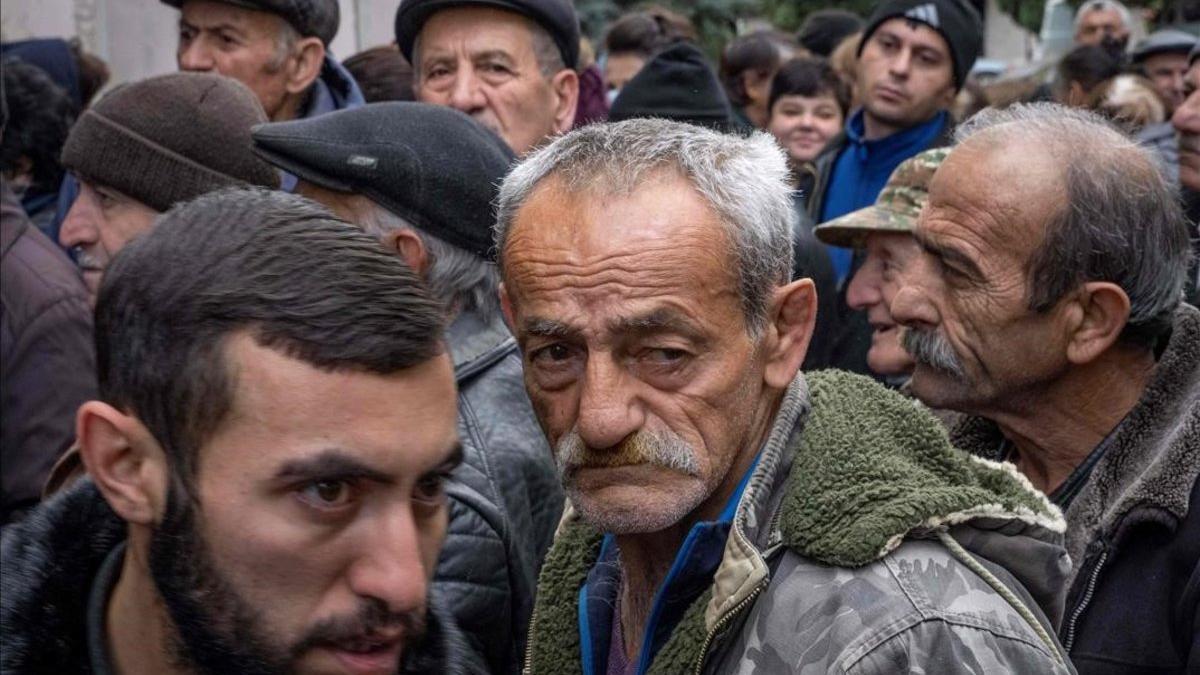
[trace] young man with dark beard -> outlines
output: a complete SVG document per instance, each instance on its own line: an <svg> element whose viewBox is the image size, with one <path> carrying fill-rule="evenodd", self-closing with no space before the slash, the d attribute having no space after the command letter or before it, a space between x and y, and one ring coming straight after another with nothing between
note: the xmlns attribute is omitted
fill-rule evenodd
<svg viewBox="0 0 1200 675"><path fill-rule="evenodd" d="M442 313L408 268L371 238L303 198L251 189L212 194L175 208L115 258L100 289L96 315L100 399L84 403L77 414L77 432L88 475L3 533L0 584L0 671L18 673L335 673L460 672L452 660L461 650L453 629L427 601L427 589L447 526L443 479L460 461L453 372L441 338Z"/></svg>

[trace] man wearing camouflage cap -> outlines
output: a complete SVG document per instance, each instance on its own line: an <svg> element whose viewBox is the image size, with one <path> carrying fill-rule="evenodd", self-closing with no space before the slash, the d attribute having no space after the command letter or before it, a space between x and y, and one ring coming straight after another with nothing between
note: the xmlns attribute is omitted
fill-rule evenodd
<svg viewBox="0 0 1200 675"><path fill-rule="evenodd" d="M177 61L180 70L219 73L236 79L247 85L259 99L269 119L276 121L308 117L365 104L362 95L352 76L328 54L328 47L338 30L340 18L338 0L162 0L165 4L180 9Z"/></svg>
<svg viewBox="0 0 1200 675"><path fill-rule="evenodd" d="M890 302L899 287L897 281L908 262L919 255L920 249L912 234L919 212L927 200L928 182L948 152L945 147L925 151L901 163L893 173L874 204L818 226L814 235L826 244L865 251L865 258L849 283L846 295L847 303L852 309L866 312L867 319L873 331L866 362L872 370L897 386L906 382L915 364L900 342L900 327L890 314Z"/></svg>
<svg viewBox="0 0 1200 675"><path fill-rule="evenodd" d="M460 405L459 431L465 458L449 491L450 527L434 580L434 590L445 595L459 625L471 642L471 657L493 673L518 672L538 573L562 510L563 498L550 452L523 387L521 358L499 310L499 274L489 259L492 219L491 200L513 157L504 142L460 112L426 103L377 103L312 119L268 124L254 128L255 151L266 160L301 177L296 191L320 202L377 237L421 274L449 318L446 339L454 365Z"/></svg>

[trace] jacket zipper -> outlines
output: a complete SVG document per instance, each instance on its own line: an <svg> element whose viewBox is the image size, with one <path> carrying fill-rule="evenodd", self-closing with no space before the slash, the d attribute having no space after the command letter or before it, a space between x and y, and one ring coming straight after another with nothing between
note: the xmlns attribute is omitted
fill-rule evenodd
<svg viewBox="0 0 1200 675"><path fill-rule="evenodd" d="M522 671L522 675L532 675L532 662L533 658L532 651L534 643L534 635L537 625L537 621L539 605L535 603L531 616L530 623L530 629L527 638L527 642L524 666Z"/></svg>
<svg viewBox="0 0 1200 675"><path fill-rule="evenodd" d="M715 636L727 622L739 613L756 598L759 593L769 584L769 577L761 581L752 590L750 594L718 619L712 630L708 632L701 648L694 670L694 675L701 675L707 652L710 647Z"/></svg>
<svg viewBox="0 0 1200 675"><path fill-rule="evenodd" d="M1064 646L1064 650L1069 653L1073 645L1076 635L1076 625L1078 620L1089 604L1094 593L1100 571L1107 559L1108 549L1102 552L1089 580L1083 597L1073 612L1069 622Z"/></svg>

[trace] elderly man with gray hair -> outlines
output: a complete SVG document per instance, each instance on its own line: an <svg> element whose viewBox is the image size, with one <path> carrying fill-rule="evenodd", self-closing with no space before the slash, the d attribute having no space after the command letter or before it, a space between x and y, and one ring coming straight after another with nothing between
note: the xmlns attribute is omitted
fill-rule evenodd
<svg viewBox="0 0 1200 675"><path fill-rule="evenodd" d="M940 672L959 667L990 673L1070 672L1051 628L1059 616L1061 577L1067 566L1060 544L1062 516L1010 468L956 452L929 411L866 378L832 370L805 375L798 372L812 333L816 300L811 279L791 280L792 211L786 159L769 135L739 137L667 120L637 119L576 130L532 154L508 174L500 190L495 241L501 259L501 305L523 351L526 389L550 443L570 503L540 576L525 673L853 673Z"/></svg>
<svg viewBox="0 0 1200 675"><path fill-rule="evenodd" d="M1076 45L1102 46L1116 53L1124 52L1128 43L1132 27L1132 17L1127 7L1117 0L1086 0L1079 6L1074 19L1074 39Z"/></svg>
<svg viewBox="0 0 1200 675"><path fill-rule="evenodd" d="M929 405L974 414L951 431L956 445L985 457L1011 462L1066 513L1066 545L1073 564L1061 637L1080 673L1195 672L1200 668L1200 402L1200 311L1181 301L1189 255L1186 225L1173 187L1160 175L1153 156L1094 114L1046 103L985 112L958 130L958 144L932 178L928 203L913 233L925 251L910 267L892 302L892 316L908 328L902 341L917 362L911 390Z"/></svg>
<svg viewBox="0 0 1200 675"><path fill-rule="evenodd" d="M450 527L433 583L434 591L444 595L468 641L480 672L518 673L539 569L562 511L563 499L549 450L522 386L521 362L514 339L504 325L498 302L499 273L489 258L492 218L491 201L514 156L502 140L462 113L435 105L393 102L380 103L310 119L259 125L252 132L256 154L301 178L297 190L374 235L417 270L444 308L449 324L446 335L459 395L459 431L465 459L448 488Z"/></svg>

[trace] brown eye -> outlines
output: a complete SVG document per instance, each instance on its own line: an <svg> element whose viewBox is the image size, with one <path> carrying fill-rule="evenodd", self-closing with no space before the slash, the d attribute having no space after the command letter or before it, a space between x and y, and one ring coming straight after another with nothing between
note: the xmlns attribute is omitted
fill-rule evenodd
<svg viewBox="0 0 1200 675"><path fill-rule="evenodd" d="M337 508L345 505L350 499L350 486L344 480L319 480L308 484L300 490L300 498L311 506L324 509Z"/></svg>

